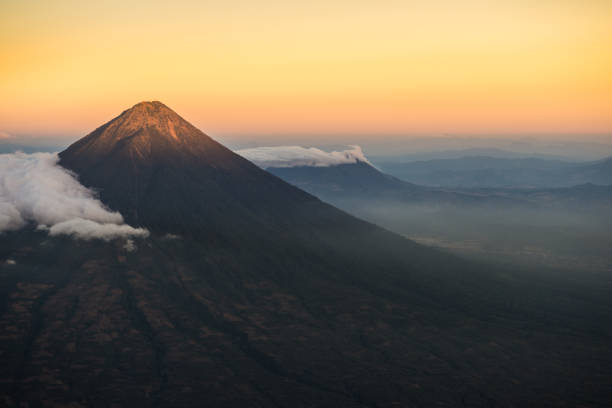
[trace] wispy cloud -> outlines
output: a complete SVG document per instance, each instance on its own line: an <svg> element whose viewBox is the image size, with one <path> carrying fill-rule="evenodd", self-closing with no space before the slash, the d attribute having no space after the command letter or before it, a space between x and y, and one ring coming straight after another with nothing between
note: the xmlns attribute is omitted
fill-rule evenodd
<svg viewBox="0 0 612 408"><path fill-rule="evenodd" d="M50 235L68 235L82 239L96 239L111 240L116 238L145 237L149 234L147 230L126 225L121 214L109 210L96 198L94 193L79 183L72 173L58 165L58 155L50 153L36 153L32 154L14 153L12 154L0 154L0 232L19 229L30 223L36 223L40 229L47 230Z"/></svg>
<svg viewBox="0 0 612 408"><path fill-rule="evenodd" d="M264 168L283 167L299 167L303 166L316 167L325 167L343 164L361 162L369 162L362 151L360 146L355 145L351 145L349 150L328 152L313 147L307 148L299 146L284 146L262 147L237 150L236 153L255 163L260 167Z"/></svg>

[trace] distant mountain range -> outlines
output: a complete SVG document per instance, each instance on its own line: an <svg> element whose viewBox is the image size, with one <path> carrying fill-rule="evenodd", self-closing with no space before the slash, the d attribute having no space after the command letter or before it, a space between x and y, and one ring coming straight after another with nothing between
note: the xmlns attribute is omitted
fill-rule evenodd
<svg viewBox="0 0 612 408"><path fill-rule="evenodd" d="M402 181L381 171L364 161L350 163L304 166L298 161L293 168L286 162L283 167L267 167L268 171L324 200L350 213L406 236L483 259L505 260L509 262L532 265L536 263L547 266L572 267L608 271L612 263L609 248L612 238L609 221L612 217L612 186L598 185L588 183L570 187L550 188L484 188L428 187ZM262 165L272 164L274 160L263 162L254 160ZM273 158L272 150L267 150L267 159ZM253 160L249 151L240 151Z"/></svg>
<svg viewBox="0 0 612 408"><path fill-rule="evenodd" d="M489 406L546 406L598 404L609 402L609 380L612 375L611 329L609 292L595 280L552 279L476 263L418 244L352 216L265 171L213 140L160 102L141 102L59 153L59 165L71 171L83 185L98 192L101 202L131 225L151 234L128 240L86 240L50 235L45 227L33 225L0 234L0 400L4 406L114 406L195 407L272 406L276 407ZM381 173L365 162L318 169L348 171L326 184L329 191L358 179L364 182L350 194L376 194L404 185L403 195L425 199L463 200L477 196L413 186Z"/></svg>
<svg viewBox="0 0 612 408"><path fill-rule="evenodd" d="M590 183L602 185L612 185L612 158L589 162L578 163L556 160L548 160L536 158L505 158L481 156L467 156L461 158L406 162L374 162L380 169L401 179L410 182L423 185L443 187L483 187L500 188L569 187L576 185Z"/></svg>
<svg viewBox="0 0 612 408"><path fill-rule="evenodd" d="M379 155L368 155L371 160L376 163L391 162L408 162L432 160L459 159L466 157L485 157L511 159L532 159L553 160L573 162L584 161L585 159L579 160L571 156L537 153L530 153L493 148L468 148L464 149L447 150L429 151L423 151L411 153Z"/></svg>
<svg viewBox="0 0 612 408"><path fill-rule="evenodd" d="M328 165L315 164L308 166L299 161L291 167L287 162L281 167L274 167L277 162L271 160L274 151L268 150L267 161L258 160L249 148L238 152L286 181L324 200L349 211L356 206L367 206L382 202L414 205L421 204L432 207L449 206L511 206L529 208L542 207L555 208L612 208L612 186L588 183L556 188L465 188L457 187L450 181L448 186L440 187L425 186L403 181L393 176L384 173L367 162L357 159L350 163L343 163ZM507 160L497 163L501 159L474 158L474 164L467 158L455 161L464 167L478 169L485 163L518 171L525 168L521 163L532 163L540 169L548 168L556 170L561 168L595 179L604 179L612 159L578 166L563 162L542 161L537 159ZM574 180L579 180L577 175Z"/></svg>
<svg viewBox="0 0 612 408"><path fill-rule="evenodd" d="M350 164L344 164L322 167L303 166L291 167L270 167L266 170L278 176L284 180L320 198L343 208L347 208L345 203L356 200L364 200L372 202L389 201L400 202L408 204L423 204L437 207L452 205L464 206L495 205L520 205L525 204L510 197L500 197L494 194L468 191L455 191L417 185L403 181L382 172L365 162L357 162Z"/></svg>

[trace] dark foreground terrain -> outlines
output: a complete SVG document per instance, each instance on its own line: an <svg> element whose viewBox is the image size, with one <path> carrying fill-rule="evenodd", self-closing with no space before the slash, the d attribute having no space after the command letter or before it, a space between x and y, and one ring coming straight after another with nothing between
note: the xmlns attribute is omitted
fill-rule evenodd
<svg viewBox="0 0 612 408"><path fill-rule="evenodd" d="M1 257L14 259L15 264L1 266L1 324L0 349L2 405L15 407L24 401L38 407L72 403L76 406L334 406L608 406L612 368L609 288L588 283L498 274L476 281L474 273L491 274L495 272L466 270L469 265L440 254L432 265L428 250L411 245L412 255L375 266L371 259L327 243L295 251L295 242L243 246L241 250L155 237L138 243L138 250L129 253L117 243L79 242L64 238L49 239L41 233L23 231L1 237Z"/></svg>
<svg viewBox="0 0 612 408"><path fill-rule="evenodd" d="M253 406L301 407L474 406L478 407L609 406L612 394L612 305L610 277L536 274L478 264L418 244L350 216L256 167L207 137L162 104L156 102L137 105L61 153L61 164L75 172L83 183L98 190L104 203L123 214L129 224L148 228L152 235L127 246L125 241L87 241L51 236L32 227L0 235L0 406L87 406L220 407Z"/></svg>

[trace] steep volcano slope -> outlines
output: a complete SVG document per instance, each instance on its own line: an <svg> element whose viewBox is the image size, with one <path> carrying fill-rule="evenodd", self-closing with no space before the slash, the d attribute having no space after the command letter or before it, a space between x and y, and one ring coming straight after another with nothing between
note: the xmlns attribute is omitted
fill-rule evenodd
<svg viewBox="0 0 612 408"><path fill-rule="evenodd" d="M309 262L314 258L326 263L333 258L344 259L367 258L366 279L375 279L381 264L408 261L410 266L439 259L438 254L366 222L356 219L270 174L211 139L160 102L141 102L60 153L60 164L76 173L82 183L99 191L101 200L112 209L121 212L129 224L145 227L162 236L170 233L220 247L264 257L273 248L283 247L285 251L300 256L294 263ZM456 276L453 260L437 272L437 289L452 294L458 281L444 280L443 276ZM417 273L413 278L429 284L434 281L425 273ZM388 272L406 279L410 273L395 267ZM454 301L463 302L462 298L453 296ZM359 271L354 271L353 279L357 279Z"/></svg>
<svg viewBox="0 0 612 408"><path fill-rule="evenodd" d="M361 406L536 406L606 402L612 367L609 326L600 324L610 319L609 285L560 279L554 281L487 269L421 246L349 216L250 164L202 134L160 103L142 103L125 112L61 154L61 164L73 170L84 183L99 190L103 202L123 213L129 223L152 229L151 237L135 242L136 250L122 242L79 241L49 236L43 231L23 230L0 236L0 399L5 406L44 405L101 406Z"/></svg>

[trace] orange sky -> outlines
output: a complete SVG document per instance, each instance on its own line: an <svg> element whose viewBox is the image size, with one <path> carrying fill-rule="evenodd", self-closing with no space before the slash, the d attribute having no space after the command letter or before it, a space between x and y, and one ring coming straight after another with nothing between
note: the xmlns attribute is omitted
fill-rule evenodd
<svg viewBox="0 0 612 408"><path fill-rule="evenodd" d="M141 100L160 100L210 134L402 134L469 133L473 134L570 133L612 133L612 1L600 0L412 1L210 1L110 1L98 2L68 1L0 0L0 132L11 134L84 134Z"/></svg>

